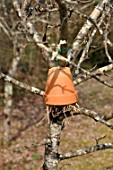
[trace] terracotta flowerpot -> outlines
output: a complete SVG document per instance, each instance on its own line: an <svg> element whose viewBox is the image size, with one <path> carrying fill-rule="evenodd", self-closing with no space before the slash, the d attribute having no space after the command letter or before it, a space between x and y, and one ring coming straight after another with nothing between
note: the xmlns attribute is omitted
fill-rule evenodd
<svg viewBox="0 0 113 170"><path fill-rule="evenodd" d="M46 82L46 87L44 95L44 103L48 105L67 105L72 104L78 101L78 96L77 92L74 87L72 79L72 76L69 68L67 67L54 67L50 69L49 68L47 83Z"/></svg>

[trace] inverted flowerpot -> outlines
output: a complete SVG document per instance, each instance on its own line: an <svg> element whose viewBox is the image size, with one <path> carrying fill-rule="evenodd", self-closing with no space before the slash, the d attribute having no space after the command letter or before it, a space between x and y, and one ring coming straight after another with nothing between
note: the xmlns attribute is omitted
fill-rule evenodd
<svg viewBox="0 0 113 170"><path fill-rule="evenodd" d="M44 103L48 105L55 105L59 106L63 105L67 105L75 103L78 101L78 95L73 84L72 77L70 70L68 67L54 67L50 69L49 68L48 76L47 80L46 87L44 95Z"/></svg>

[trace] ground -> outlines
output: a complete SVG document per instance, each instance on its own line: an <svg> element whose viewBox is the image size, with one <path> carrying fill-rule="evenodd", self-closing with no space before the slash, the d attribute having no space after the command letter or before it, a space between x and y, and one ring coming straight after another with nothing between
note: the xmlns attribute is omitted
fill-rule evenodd
<svg viewBox="0 0 113 170"><path fill-rule="evenodd" d="M4 147L2 141L2 135L1 133L0 140L0 170L35 170L39 169L42 165L43 161L44 149L44 144L46 136L47 130L48 122L46 118L40 122L43 118L46 114L45 105L44 107L42 98L36 95L29 93L25 93L24 97L15 99L13 108L12 113L12 120L13 120L11 125L12 129L12 135L17 134L12 142L9 147ZM113 142L113 132L109 129L103 125L97 123L93 120L84 116L75 116L70 119L66 120L65 127L62 132L61 139L61 144L59 150L59 152L65 153L71 151L76 151L77 149L81 149L92 146L96 144L96 139L105 136L105 138L100 141L100 143L109 142ZM113 112L113 90L99 83L92 79L87 82L85 82L80 85L76 87L79 95L79 102L80 107L84 107L95 111L99 113L106 113ZM100 151L88 155L75 158L63 161L59 163L58 170L86 170L84 169L91 170L105 170L105 168L111 166L111 170L113 169L113 162L112 160L113 150L109 150L105 151ZM1 125L0 132L2 133L2 126L3 118L0 119ZM22 129L20 134L18 133L18 129ZM109 121L113 124L113 120ZM3 108L1 105L1 112ZM39 144L43 144L40 147ZM113 77L110 81L112 82Z"/></svg>

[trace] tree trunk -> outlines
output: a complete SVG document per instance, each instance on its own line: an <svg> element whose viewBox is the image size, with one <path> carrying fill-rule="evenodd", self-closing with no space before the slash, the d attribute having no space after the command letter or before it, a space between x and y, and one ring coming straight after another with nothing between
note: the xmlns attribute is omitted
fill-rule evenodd
<svg viewBox="0 0 113 170"><path fill-rule="evenodd" d="M11 118L12 103L13 88L13 85L7 82L6 81L4 88L4 105L5 103L4 111L5 119L3 123L4 131L3 137L4 141L4 144L8 144L9 140L10 132Z"/></svg>
<svg viewBox="0 0 113 170"><path fill-rule="evenodd" d="M10 139L10 134L11 118L12 104L13 88L13 84L6 82L4 86L4 102L5 106L4 107L4 112L3 110L5 117L5 119L3 123L4 131L3 136L4 144L8 144L8 143ZM15 75L17 70L17 66L20 60L21 55L23 51L23 48L19 48L17 47L17 43L18 42L14 43L14 50L13 54L15 58L13 60L11 66L9 70L9 75L13 76Z"/></svg>
<svg viewBox="0 0 113 170"><path fill-rule="evenodd" d="M56 170L57 168L57 166L59 162L59 158L58 149L60 142L60 137L63 125L63 117L59 116L60 115L56 116L55 116L50 112L49 114L50 120L47 136L46 140L45 153L43 168L43 170ZM59 107L56 107L57 112L58 111ZM58 115L58 112L54 113L54 114Z"/></svg>

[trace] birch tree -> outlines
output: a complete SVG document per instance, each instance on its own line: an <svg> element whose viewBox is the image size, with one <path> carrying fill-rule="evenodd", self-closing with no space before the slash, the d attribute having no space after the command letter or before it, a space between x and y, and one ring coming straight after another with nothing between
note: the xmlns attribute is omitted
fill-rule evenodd
<svg viewBox="0 0 113 170"><path fill-rule="evenodd" d="M25 33L29 34L40 50L45 60L49 61L48 62L50 67L56 64L60 67L64 67L67 65L71 68L73 75L73 82L75 86L89 79L96 79L96 80L109 88L113 88L113 85L108 82L103 80L102 76L108 75L107 73L113 71L113 65L112 58L109 53L108 46L113 47L113 45L109 37L109 33L111 30L112 14L113 6L112 1L108 0L95 1L75 1L67 0L43 1L39 1L28 7L28 1L24 0L21 5L17 0L12 0L15 10L19 18L24 29ZM59 153L58 148L59 150L61 132L64 127L64 120L69 117L79 115L83 115L89 117L94 120L113 130L113 125L108 121L113 118L113 113L103 115L94 111L89 110L85 108L78 107L77 105L69 105L67 106L55 106L47 107L47 114L49 119L48 130L45 146L45 150L44 161L42 169L45 170L56 170L59 162L67 159L84 155L100 150L113 149L113 143L106 143L100 144L98 143L94 146L76 151L71 153ZM108 62L105 66L98 68L95 67L89 70L85 69L82 65L90 56L91 46L94 40L97 33L99 34L100 40L105 50L105 54ZM30 91L38 95L43 96L44 92L39 89L26 84L17 80L12 77L1 72L0 75L0 79L13 84L22 88ZM75 15L75 14L86 20L78 32L78 34L69 41L69 37L71 33L72 29L70 29L70 23L77 21L71 21L71 17ZM57 28L59 40L55 44L51 43L47 37L47 32L49 28ZM33 20L34 18L45 23L45 31L42 37L35 28ZM93 5L96 6L92 10L89 15L83 11ZM51 17L58 17L58 23L56 24L51 22ZM40 17L42 14L47 15L46 19L43 19ZM26 6L28 11L26 13Z"/></svg>

